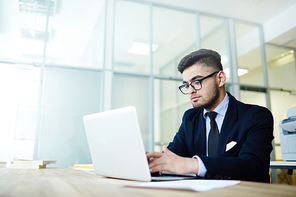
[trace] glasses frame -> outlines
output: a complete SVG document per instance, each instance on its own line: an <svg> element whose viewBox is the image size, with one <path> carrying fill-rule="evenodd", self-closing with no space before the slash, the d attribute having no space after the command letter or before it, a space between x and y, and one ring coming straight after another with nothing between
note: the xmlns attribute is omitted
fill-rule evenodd
<svg viewBox="0 0 296 197"><path fill-rule="evenodd" d="M190 85L194 90L200 90L202 87L202 83L201 83L203 80L212 76L215 74L219 73L221 71L218 71L214 72L200 79L195 80L189 83L188 89ZM192 83L196 82L197 80L200 84L200 88L198 89L195 88L192 84ZM185 93L181 90L181 89L187 85L188 84L184 84L178 87L182 94L187 95L188 93L189 92Z"/></svg>

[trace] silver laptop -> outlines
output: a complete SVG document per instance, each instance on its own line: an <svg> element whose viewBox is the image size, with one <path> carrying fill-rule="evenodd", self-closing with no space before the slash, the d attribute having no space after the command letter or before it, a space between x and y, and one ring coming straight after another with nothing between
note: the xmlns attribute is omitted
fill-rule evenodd
<svg viewBox="0 0 296 197"><path fill-rule="evenodd" d="M90 151L95 173L103 176L115 178L135 180L139 181L164 180L178 180L190 177L192 178L192 176L162 176L152 177L150 173L142 138L135 107L131 106L89 115L83 117L85 129Z"/></svg>

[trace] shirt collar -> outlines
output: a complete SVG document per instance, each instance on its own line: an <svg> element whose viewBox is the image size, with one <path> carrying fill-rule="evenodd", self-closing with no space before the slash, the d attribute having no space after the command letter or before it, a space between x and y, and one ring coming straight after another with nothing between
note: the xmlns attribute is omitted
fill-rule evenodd
<svg viewBox="0 0 296 197"><path fill-rule="evenodd" d="M229 97L227 93L226 94L223 100L213 111L217 112L217 116L218 114L224 117L226 113L228 107L229 101ZM206 113L209 111L205 109L203 110L204 118L206 118Z"/></svg>

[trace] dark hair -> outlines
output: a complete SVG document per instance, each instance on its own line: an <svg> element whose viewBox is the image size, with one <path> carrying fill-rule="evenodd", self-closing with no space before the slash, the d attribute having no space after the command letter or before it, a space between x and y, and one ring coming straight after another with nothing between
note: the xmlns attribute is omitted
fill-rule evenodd
<svg viewBox="0 0 296 197"><path fill-rule="evenodd" d="M219 53L215 51L207 49L202 49L195 51L185 56L180 62L178 66L178 70L181 74L187 68L195 64L201 64L206 67L210 68L214 71L223 70L223 68L221 62L221 57Z"/></svg>

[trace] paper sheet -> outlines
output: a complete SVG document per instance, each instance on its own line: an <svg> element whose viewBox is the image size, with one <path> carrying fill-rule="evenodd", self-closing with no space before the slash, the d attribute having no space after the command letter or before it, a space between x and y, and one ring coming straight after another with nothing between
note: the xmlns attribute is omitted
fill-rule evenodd
<svg viewBox="0 0 296 197"><path fill-rule="evenodd" d="M202 191L206 191L211 190L217 188L221 188L238 184L241 181L223 180L204 180L198 179L200 180L191 180L173 181L153 182L149 182L131 186L133 187L150 188L157 188L170 189L181 190Z"/></svg>

